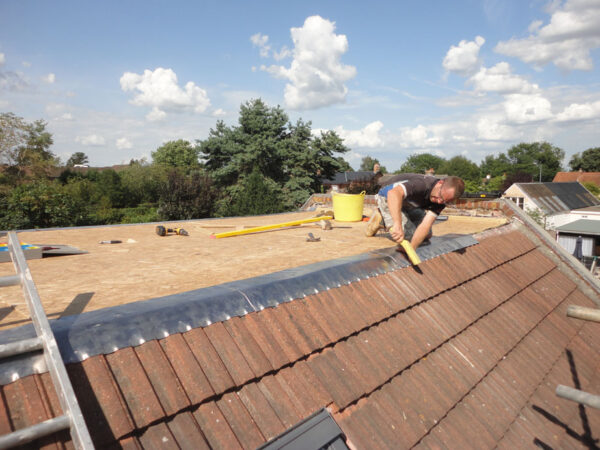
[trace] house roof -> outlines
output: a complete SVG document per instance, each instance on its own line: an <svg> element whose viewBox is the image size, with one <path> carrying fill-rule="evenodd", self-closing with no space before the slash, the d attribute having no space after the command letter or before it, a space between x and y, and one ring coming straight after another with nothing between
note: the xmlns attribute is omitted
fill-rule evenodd
<svg viewBox="0 0 600 450"><path fill-rule="evenodd" d="M575 172L559 172L554 176L553 182L573 182L577 181L581 183L586 182L591 182L595 184L600 186L600 172L581 172L577 171Z"/></svg>
<svg viewBox="0 0 600 450"><path fill-rule="evenodd" d="M355 171L353 172L340 172L336 173L333 179L323 179L321 184L328 185L341 185L348 184L352 182L363 182L373 180L375 173L371 171Z"/></svg>
<svg viewBox="0 0 600 450"><path fill-rule="evenodd" d="M556 231L566 233L572 233L577 234L579 233L589 235L600 235L600 220L580 219L558 227L556 227Z"/></svg>
<svg viewBox="0 0 600 450"><path fill-rule="evenodd" d="M546 182L540 183L515 183L545 214L550 214L597 205L600 205L600 201L578 182L566 182L560 183Z"/></svg>
<svg viewBox="0 0 600 450"><path fill-rule="evenodd" d="M560 383L596 393L600 388L600 330L597 324L566 318L567 305L595 306L600 288L585 279L530 228L524 215L519 222L474 235L474 245L433 256L417 267L392 264L402 256L383 258L346 284L325 287L316 282L314 292L268 307L88 358L66 365L96 446L218 448L257 448L326 406L353 448L395 447L454 448L520 447L524 444L561 448L589 448L600 425L598 412L555 397L554 388ZM24 376L0 388L0 429L1 433L57 415L59 407L47 373ZM508 214L520 214L506 202L486 202L489 208L503 207ZM343 272L352 274L356 265L350 263ZM55 436L33 446L56 442ZM68 441L68 435L59 435L58 442Z"/></svg>

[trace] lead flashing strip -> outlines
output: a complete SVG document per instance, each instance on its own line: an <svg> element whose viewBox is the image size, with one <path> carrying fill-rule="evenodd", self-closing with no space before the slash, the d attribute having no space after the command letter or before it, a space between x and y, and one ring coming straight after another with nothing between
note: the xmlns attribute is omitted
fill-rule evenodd
<svg viewBox="0 0 600 450"><path fill-rule="evenodd" d="M137 346L151 340L165 338L172 334L181 333L209 325L287 302L406 267L410 265L402 254L394 247L361 254L307 265L261 276L172 295L134 302L57 319L50 322L65 364L79 362L96 355L112 353L122 348ZM5 385L29 374L47 372L41 353L36 353L6 359L0 362L0 385ZM441 237L433 237L430 244L417 249L418 257L423 261L477 244L477 240L469 235L448 235ZM31 324L0 332L0 343L9 343L32 337L35 333Z"/></svg>

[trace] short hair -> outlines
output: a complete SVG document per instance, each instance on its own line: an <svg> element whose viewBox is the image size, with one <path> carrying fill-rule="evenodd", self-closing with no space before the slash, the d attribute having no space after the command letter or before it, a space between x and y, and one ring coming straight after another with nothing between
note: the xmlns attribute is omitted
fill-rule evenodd
<svg viewBox="0 0 600 450"><path fill-rule="evenodd" d="M465 188L464 182L461 178L454 176L447 176L443 181L445 187L452 189L454 189L454 193L453 200L455 201L463 195Z"/></svg>

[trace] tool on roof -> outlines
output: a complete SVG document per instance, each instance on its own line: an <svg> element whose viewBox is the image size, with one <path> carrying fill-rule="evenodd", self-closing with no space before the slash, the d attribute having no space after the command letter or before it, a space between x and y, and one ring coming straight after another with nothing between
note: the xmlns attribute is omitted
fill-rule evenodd
<svg viewBox="0 0 600 450"><path fill-rule="evenodd" d="M120 240L102 240L104 241L99 241L99 244L118 244L123 242Z"/></svg>
<svg viewBox="0 0 600 450"><path fill-rule="evenodd" d="M413 265L417 265L421 263L421 261L419 257L415 251L410 243L410 242L405 239L403 240L402 240L400 244L405 251L407 255L408 258Z"/></svg>
<svg viewBox="0 0 600 450"><path fill-rule="evenodd" d="M187 236L190 234L184 229L182 228L167 228L161 225L157 226L156 226L155 230L157 235L161 236L165 236L169 233L174 233L178 235Z"/></svg>
<svg viewBox="0 0 600 450"><path fill-rule="evenodd" d="M318 242L320 241L320 237L315 237L312 233L308 233L308 237L306 239L307 242Z"/></svg>
<svg viewBox="0 0 600 450"><path fill-rule="evenodd" d="M289 227L299 225L306 223L311 223L330 220L334 218L330 216L320 216L311 218L288 222L275 224L256 227L243 230L239 230L233 231L214 234L211 235L210 238L222 238L247 234L263 231L271 230L279 228Z"/></svg>

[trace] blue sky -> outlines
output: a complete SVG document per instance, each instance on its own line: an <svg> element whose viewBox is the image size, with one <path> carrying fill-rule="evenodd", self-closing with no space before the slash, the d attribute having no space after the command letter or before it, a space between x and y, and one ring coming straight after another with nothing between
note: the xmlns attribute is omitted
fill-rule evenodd
<svg viewBox="0 0 600 450"><path fill-rule="evenodd" d="M352 151L344 156L356 170L365 155L376 158L390 170L397 170L410 154L428 152L448 158L461 154L478 163L488 154L498 154L521 142L548 141L566 151L565 166L573 154L600 145L600 0L526 1L522 0L390 1L167 1L62 1L0 0L0 112L13 112L29 121L44 119L54 137L53 151L65 161L75 151L84 151L94 166L111 165L145 157L166 141L205 139L218 119L235 126L241 103L259 97L272 106L280 105L294 122L299 118L312 122L313 130L335 129Z"/></svg>

